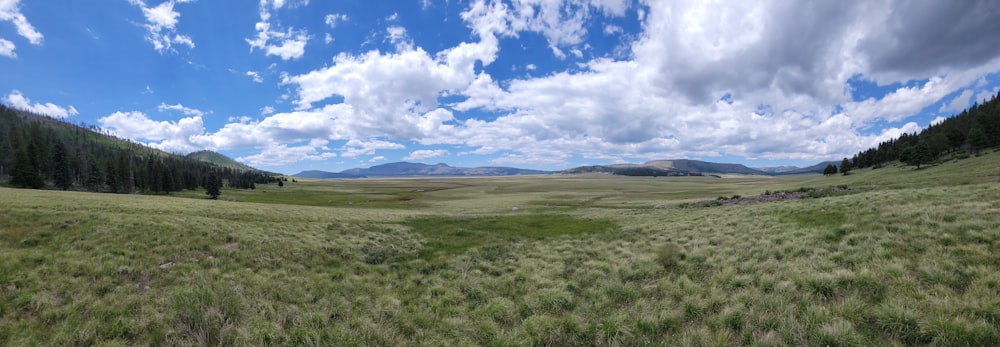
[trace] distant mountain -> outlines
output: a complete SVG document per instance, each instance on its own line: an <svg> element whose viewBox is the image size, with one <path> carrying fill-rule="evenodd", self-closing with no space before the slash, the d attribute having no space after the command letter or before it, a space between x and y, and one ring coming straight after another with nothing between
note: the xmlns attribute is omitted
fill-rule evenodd
<svg viewBox="0 0 1000 347"><path fill-rule="evenodd" d="M366 178L362 175L354 175L341 173L337 173L318 170L308 170L292 175L292 176L304 178L327 179L346 178Z"/></svg>
<svg viewBox="0 0 1000 347"><path fill-rule="evenodd" d="M754 169L774 174L780 174L786 172L794 171L803 169L797 166L776 166L774 167L755 167Z"/></svg>
<svg viewBox="0 0 1000 347"><path fill-rule="evenodd" d="M813 173L821 173L829 162L825 162L805 168L792 167L772 168L768 170L754 169L741 164L717 163L685 159L657 160L639 164L622 164L583 166L556 172L563 174L602 173L626 176L700 176L710 174L778 175ZM345 170L338 173L315 170L304 171L291 176L307 178L329 179L334 178L395 177L472 176L498 176L548 174L553 172L505 167L481 167L471 168L453 167L443 163L433 165L407 162L396 162L364 168L357 168Z"/></svg>
<svg viewBox="0 0 1000 347"><path fill-rule="evenodd" d="M737 174L760 175L768 175L769 173L764 171L753 169L740 164L734 164L716 163L684 159L676 160L662 160L650 161L643 164L622 164L578 167L562 171L561 173L571 174L582 173L606 173L630 176L686 176L708 174Z"/></svg>
<svg viewBox="0 0 1000 347"><path fill-rule="evenodd" d="M313 170L301 172L292 176L307 178L351 178L374 177L413 177L436 176L500 176L546 174L552 173L547 171L534 170L505 167L479 167L471 168L453 167L443 163L432 165L418 163L396 162L365 168L357 168L345 170L337 173Z"/></svg>
<svg viewBox="0 0 1000 347"><path fill-rule="evenodd" d="M763 171L750 168L741 164L717 163L685 159L679 159L675 160L660 160L647 162L643 165L667 169L674 169L680 171L695 173L734 174L761 175L766 175L767 173Z"/></svg>
<svg viewBox="0 0 1000 347"><path fill-rule="evenodd" d="M825 161L827 162L822 162L815 165L803 168L796 168L798 169L772 173L775 175L790 175L797 174L818 173L822 173L826 166L830 164L837 166L839 168L840 161Z"/></svg>
<svg viewBox="0 0 1000 347"><path fill-rule="evenodd" d="M186 155L188 158L210 163L223 167L241 170L251 170L256 171L256 169L236 161L222 154L213 151L205 150L193 152Z"/></svg>

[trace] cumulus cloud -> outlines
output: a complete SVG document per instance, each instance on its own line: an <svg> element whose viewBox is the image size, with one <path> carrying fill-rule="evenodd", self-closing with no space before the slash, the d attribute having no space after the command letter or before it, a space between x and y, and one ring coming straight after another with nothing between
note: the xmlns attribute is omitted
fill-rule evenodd
<svg viewBox="0 0 1000 347"><path fill-rule="evenodd" d="M925 22L893 14L892 8L868 3L712 3L678 2L649 2L640 39L632 44L632 59L621 61L592 60L584 71L558 73L543 77L504 81L505 87L483 74L465 91L469 98L453 106L458 110L514 111L489 122L466 122L461 130L465 145L480 144L489 154L512 149L547 147L588 156L602 152L641 157L730 154L754 158L811 160L847 155L878 142L879 137L862 135L860 130L877 120L899 121L911 116L1000 67L995 59L986 61L973 54L955 65L941 60L932 68L894 80L886 70L873 69L870 53L882 48L881 56L893 56L892 47L860 46L867 36L898 36L898 40L912 40L917 33L902 31L886 35L873 18L894 18L900 21ZM927 82L901 87L883 97L853 102L850 97L848 80L855 75L869 76L882 85L923 79ZM481 9L475 18L465 18L475 28L487 28L500 34L511 28L502 20L487 20L489 12ZM989 43L998 32L993 24L982 21L969 22L982 33L972 36ZM537 150L522 150L506 160L536 160ZM715 102L728 94L730 103ZM951 40L949 33L934 40ZM985 3L976 6L993 9ZM560 159L557 154L544 157ZM1000 46L986 43L985 48ZM839 104L844 112L835 112Z"/></svg>
<svg viewBox="0 0 1000 347"><path fill-rule="evenodd" d="M1000 55L1000 40L996 36L1000 29L1000 21L995 20L1000 12L1000 2L986 0L966 1L955 3L928 0L918 1L891 1L880 3L863 3L869 6L880 7L866 15L872 24L867 35L861 38L858 43L859 53L864 55L870 68L879 79L899 80L928 75L942 75L950 70L971 68L987 63Z"/></svg>
<svg viewBox="0 0 1000 347"><path fill-rule="evenodd" d="M271 17L272 11L280 9L286 5L285 1L279 0L261 0L259 6L260 21L256 23L255 28L257 35L252 38L247 38L246 41L251 47L251 51L255 49L261 49L269 56L277 56L284 60L289 60L301 58L305 52L305 47L310 37L305 29L297 30L289 28L283 30L280 28L272 28ZM308 1L297 4L304 6L308 4Z"/></svg>
<svg viewBox="0 0 1000 347"><path fill-rule="evenodd" d="M410 39L405 27L394 21L384 33L393 46L390 51L346 52L334 56L329 64L307 72L282 75L281 84L290 88L293 112L263 112L265 119L231 122L215 133L194 135L190 142L213 148L262 148L261 155L246 157L256 163L291 163L280 158L280 152L296 153L286 158L315 158L333 152L322 148L330 141L345 141L337 150L341 157L375 156L380 151L407 149L402 143L467 146L472 149L459 155L490 155L497 164L561 165L576 157L604 160L729 156L808 161L845 157L890 138L922 129L911 117L946 100L944 111L957 110L974 95L977 100L994 95L973 85L1000 70L1000 28L988 19L1000 16L992 1L971 1L956 5L931 1L905 2L751 2L645 1L638 5L625 1L530 0L511 2L473 0L461 16L475 40L431 53ZM554 53L584 56L589 27L616 35L621 27L593 23L596 16L621 17L634 5L642 30L626 43L628 53L616 59L596 58L544 75L499 80L484 69L498 59L500 43L530 32L544 37ZM294 30L272 31L270 13L288 5L281 1L261 1L261 21L258 26L259 49L281 41L272 32L294 38ZM851 83L859 77L884 90L861 100L854 100ZM409 160L449 155L446 150L416 149L405 156ZM871 126L887 123L904 125L873 131ZM939 49L947 50L948 59L932 56Z"/></svg>
<svg viewBox="0 0 1000 347"><path fill-rule="evenodd" d="M254 82L258 83L262 83L263 81L263 77L259 75L259 73L255 71L247 71L244 75L251 77Z"/></svg>
<svg viewBox="0 0 1000 347"><path fill-rule="evenodd" d="M174 51L174 45L183 45L193 49L196 46L190 36L184 35L177 32L176 27L179 21L180 13L174 10L175 3L184 3L190 1L178 0L172 0L163 2L153 7L147 6L145 2L141 0L129 0L132 4L139 7L142 11L146 21L144 25L147 31L145 38L149 42L153 44L155 50L161 54L165 52Z"/></svg>
<svg viewBox="0 0 1000 347"><path fill-rule="evenodd" d="M13 107L39 114L57 118L66 118L78 114L78 111L71 105L64 107L51 103L33 103L18 90L12 90L3 100L4 102Z"/></svg>
<svg viewBox="0 0 1000 347"><path fill-rule="evenodd" d="M349 20L349 17L345 14L339 14L335 13L326 15L324 19L326 24L332 29L336 28L338 22L345 22Z"/></svg>
<svg viewBox="0 0 1000 347"><path fill-rule="evenodd" d="M516 38L521 32L531 32L541 34L547 41L554 55L560 58L564 58L563 48L575 46L583 42L587 34L588 21L596 12L609 17L622 17L629 6L630 2L626 0L602 0L580 1L548 0L524 0L508 4L494 0L488 4L484 1L477 1L470 6L470 10L463 14L463 19L475 18L473 25L480 32L487 31L497 35Z"/></svg>
<svg viewBox="0 0 1000 347"><path fill-rule="evenodd" d="M451 153L447 150L439 149L437 150L418 150L410 152L403 160L412 160L417 161L425 159L440 157L449 155Z"/></svg>
<svg viewBox="0 0 1000 347"><path fill-rule="evenodd" d="M5 56L11 58L15 58L17 54L13 51L17 48L14 43L6 39L0 38L0 56Z"/></svg>
<svg viewBox="0 0 1000 347"><path fill-rule="evenodd" d="M366 155L374 155L379 150L401 149L405 149L406 147L400 144L376 139L362 140L352 139L343 146L341 156L351 158Z"/></svg>
<svg viewBox="0 0 1000 347"><path fill-rule="evenodd" d="M97 120L102 127L112 130L116 135L131 139L146 140L146 144L152 147L175 153L186 153L204 148L194 144L196 138L205 131L201 116L184 117L176 121L157 121L149 118L146 114L137 111L125 112L118 111Z"/></svg>
<svg viewBox="0 0 1000 347"><path fill-rule="evenodd" d="M992 90L984 90L977 94L974 101L981 104L987 101L992 99L998 95L998 91L1000 91L1000 88L995 88Z"/></svg>
<svg viewBox="0 0 1000 347"><path fill-rule="evenodd" d="M157 107L158 111L177 111L183 113L184 115L201 117L205 115L206 112L193 108L186 107L180 104L169 105L161 102Z"/></svg>
<svg viewBox="0 0 1000 347"><path fill-rule="evenodd" d="M27 19L20 11L19 0L4 0L0 2L0 22L12 22L15 26L18 34L29 41L33 45L41 45L44 37L41 33L37 31ZM16 47L12 41L0 37L0 55L12 58L16 57L14 51Z"/></svg>
<svg viewBox="0 0 1000 347"><path fill-rule="evenodd" d="M236 158L237 161L243 162L252 166L278 166L285 165L307 160L317 161L336 157L336 153L330 152L327 146L328 141L316 139L305 144L297 146L290 146L285 144L281 144L266 148L257 154L253 155Z"/></svg>
<svg viewBox="0 0 1000 347"><path fill-rule="evenodd" d="M956 113L968 108L969 104L974 92L970 89L966 89L960 94L953 98L952 101L946 104L943 104L939 111L943 113L947 112Z"/></svg>

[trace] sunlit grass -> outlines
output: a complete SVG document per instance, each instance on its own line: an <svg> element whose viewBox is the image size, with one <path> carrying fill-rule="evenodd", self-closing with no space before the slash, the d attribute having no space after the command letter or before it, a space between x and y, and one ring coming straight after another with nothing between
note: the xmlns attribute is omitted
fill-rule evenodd
<svg viewBox="0 0 1000 347"><path fill-rule="evenodd" d="M113 195L0 188L0 345L850 345L1000 345L1000 195L996 153L955 161L917 170L896 166L833 177L823 176L642 179L595 176L509 178L307 181L246 191L223 190L224 201L214 201L195 191L169 196ZM679 209L677 204L726 196L839 185L865 188L848 195L748 205Z"/></svg>

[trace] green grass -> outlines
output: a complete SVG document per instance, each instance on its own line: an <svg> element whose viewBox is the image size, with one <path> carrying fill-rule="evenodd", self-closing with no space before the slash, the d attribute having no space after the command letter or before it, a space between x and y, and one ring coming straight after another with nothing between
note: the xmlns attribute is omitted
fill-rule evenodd
<svg viewBox="0 0 1000 347"><path fill-rule="evenodd" d="M602 220L579 219L564 215L547 215L533 214L531 215L499 216L466 218L435 216L420 217L408 220L403 224L427 240L423 248L420 252L421 258L427 259L433 257L463 254L469 249L478 247L495 252L502 252L502 247L506 244L516 242L541 240L563 236L571 238L611 230L616 227L612 221ZM504 255L491 255L491 257L499 257Z"/></svg>
<svg viewBox="0 0 1000 347"><path fill-rule="evenodd" d="M281 187L263 186L254 191L223 190L223 201L212 201L196 190L168 196L116 195L0 188L0 345L778 345L1000 345L1000 205L1000 155L991 153L916 169L898 166L857 172L847 176L639 178L592 176L305 181ZM852 194L750 205L653 209L656 203L671 207L718 197L840 185L860 188Z"/></svg>

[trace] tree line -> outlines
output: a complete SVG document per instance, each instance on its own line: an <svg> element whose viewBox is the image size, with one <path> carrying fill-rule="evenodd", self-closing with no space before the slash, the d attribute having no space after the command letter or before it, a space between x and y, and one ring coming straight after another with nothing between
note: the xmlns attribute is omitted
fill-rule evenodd
<svg viewBox="0 0 1000 347"><path fill-rule="evenodd" d="M854 168L878 168L889 162L898 160L909 165L920 166L932 162L942 155L955 152L976 153L983 149L1000 145L1000 92L991 99L981 104L977 101L974 105L957 115L931 125L919 133L904 134L897 138L881 143L877 146L854 155L851 161Z"/></svg>
<svg viewBox="0 0 1000 347"><path fill-rule="evenodd" d="M230 188L254 189L256 185L277 182L277 178L263 171L229 168L162 151L128 140L99 133L87 127L0 105L0 180L19 187L39 189L46 188L85 190L112 193L166 193L200 188L222 187L222 181L227 181Z"/></svg>

